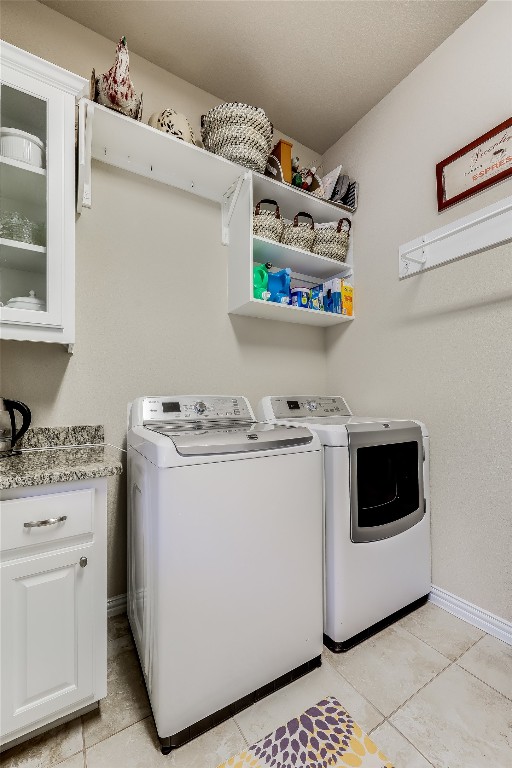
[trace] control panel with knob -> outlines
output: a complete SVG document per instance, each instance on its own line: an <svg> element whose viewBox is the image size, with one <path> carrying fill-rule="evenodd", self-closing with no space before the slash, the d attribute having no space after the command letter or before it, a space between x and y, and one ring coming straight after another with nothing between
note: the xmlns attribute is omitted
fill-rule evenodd
<svg viewBox="0 0 512 768"><path fill-rule="evenodd" d="M221 419L226 418L254 420L254 415L247 400L240 396L180 396L150 397L137 399L132 406L132 424L142 423L148 424L154 421L164 421L168 422L188 420L207 419Z"/></svg>
<svg viewBox="0 0 512 768"><path fill-rule="evenodd" d="M265 418L279 419L284 418L302 418L313 417L316 419L323 417L331 417L350 416L351 412L345 400L340 396L328 397L330 396L298 396L294 397L273 396L263 399L264 406Z"/></svg>

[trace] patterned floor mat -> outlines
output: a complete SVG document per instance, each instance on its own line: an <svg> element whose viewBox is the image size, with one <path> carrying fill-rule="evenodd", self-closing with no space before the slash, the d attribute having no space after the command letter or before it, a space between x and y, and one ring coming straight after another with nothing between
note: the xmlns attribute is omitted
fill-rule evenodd
<svg viewBox="0 0 512 768"><path fill-rule="evenodd" d="M329 696L308 709L300 715L219 766L219 768L394 768L394 766L345 710L335 697Z"/></svg>

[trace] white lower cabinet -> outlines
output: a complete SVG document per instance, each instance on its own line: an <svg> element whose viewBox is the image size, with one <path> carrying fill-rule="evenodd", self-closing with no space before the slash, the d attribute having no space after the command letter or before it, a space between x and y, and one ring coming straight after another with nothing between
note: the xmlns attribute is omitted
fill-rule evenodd
<svg viewBox="0 0 512 768"><path fill-rule="evenodd" d="M36 488L15 490L31 494L19 497L12 491L2 493L1 629L1 725L2 745L93 704L106 694L106 479L44 486L42 491Z"/></svg>

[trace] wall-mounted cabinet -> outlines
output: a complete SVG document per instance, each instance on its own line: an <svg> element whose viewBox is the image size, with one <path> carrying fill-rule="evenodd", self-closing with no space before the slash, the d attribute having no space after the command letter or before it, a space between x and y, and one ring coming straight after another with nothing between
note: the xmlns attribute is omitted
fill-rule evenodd
<svg viewBox="0 0 512 768"><path fill-rule="evenodd" d="M253 268L255 264L264 264L269 262L275 267L291 269L291 287L299 286L312 287L335 277L347 278L353 283L353 257L352 236L346 261L342 262L264 238L254 236L252 232L253 211L257 202L264 198L277 200L282 217L291 221L300 210L312 214L315 223L331 222L342 217L351 218L351 214L340 209L321 199L297 189L256 173L247 172L234 196L229 227L228 306L229 313L268 319L321 326L330 326L353 319L343 315L279 304L254 298L253 293Z"/></svg>
<svg viewBox="0 0 512 768"><path fill-rule="evenodd" d="M75 100L86 84L85 80L4 42L0 42L2 147L0 155L0 320L3 339L74 343L74 181L75 155L74 150ZM32 294L35 301L26 300Z"/></svg>
<svg viewBox="0 0 512 768"><path fill-rule="evenodd" d="M92 206L91 158L221 203L222 216L222 240L229 248L228 271L228 311L232 314L322 326L329 326L353 319L346 316L262 301L253 297L253 264L270 262L275 266L292 269L292 285L317 285L333 277L345 277L353 281L353 257L352 238L346 261L341 262L262 238L252 237L252 215L255 203L264 198L277 199L283 216L290 220L300 211L308 211L316 223L338 221L342 216L351 219L350 209L329 202L291 186L250 171L225 159L82 98L79 107L79 153L77 210Z"/></svg>

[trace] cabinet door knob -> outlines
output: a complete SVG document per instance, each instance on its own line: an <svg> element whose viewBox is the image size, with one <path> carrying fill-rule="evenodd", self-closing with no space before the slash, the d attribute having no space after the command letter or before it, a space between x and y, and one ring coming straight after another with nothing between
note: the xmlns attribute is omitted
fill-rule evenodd
<svg viewBox="0 0 512 768"><path fill-rule="evenodd" d="M87 557L83 556L84 557L81 557L79 561L80 567L84 568L87 566L88 562L88 561Z"/></svg>

